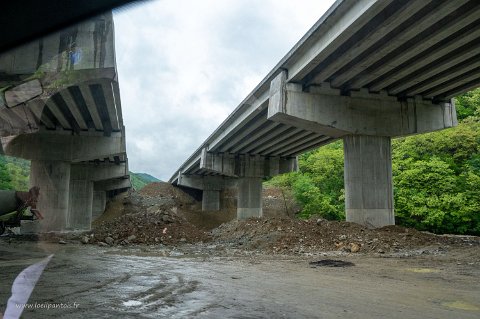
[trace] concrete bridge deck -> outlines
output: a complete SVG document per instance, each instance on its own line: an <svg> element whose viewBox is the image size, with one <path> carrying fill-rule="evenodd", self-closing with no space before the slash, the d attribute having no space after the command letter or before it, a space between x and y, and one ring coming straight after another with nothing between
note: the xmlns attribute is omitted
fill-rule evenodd
<svg viewBox="0 0 480 319"><path fill-rule="evenodd" d="M261 216L261 178L296 169L295 156L338 139L343 139L345 154L346 219L373 227L394 224L394 218L390 139L395 137L428 132L455 126L457 122L454 103L451 98L480 85L479 45L480 41L480 3L476 1L438 1L338 0L199 148L183 163L170 179L170 183L204 190L204 209L219 209L219 190L238 183L239 191L238 217Z"/></svg>

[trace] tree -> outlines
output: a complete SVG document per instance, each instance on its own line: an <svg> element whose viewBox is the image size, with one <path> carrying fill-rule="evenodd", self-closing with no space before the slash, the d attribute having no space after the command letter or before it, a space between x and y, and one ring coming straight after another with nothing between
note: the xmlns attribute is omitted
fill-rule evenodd
<svg viewBox="0 0 480 319"><path fill-rule="evenodd" d="M13 189L13 188L11 184L11 179L6 167L5 163L1 162L0 163L0 189L4 190Z"/></svg>

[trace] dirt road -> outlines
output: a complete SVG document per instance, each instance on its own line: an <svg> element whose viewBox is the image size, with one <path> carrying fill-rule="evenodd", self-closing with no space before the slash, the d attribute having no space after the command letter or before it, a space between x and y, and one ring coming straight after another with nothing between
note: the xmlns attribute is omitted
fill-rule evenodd
<svg viewBox="0 0 480 319"><path fill-rule="evenodd" d="M242 251L218 251L216 246L200 245L187 245L175 248L157 246L103 247L75 244L64 245L16 241L9 243L4 237L0 242L0 311L4 310L14 278L22 269L52 252L56 253L36 287L29 302L40 304L62 303L75 306L69 309L27 309L23 318L244 318L480 318L480 256L478 246L435 253L413 254L409 257L386 255L380 257L334 252L305 256L265 256ZM326 259L349 262L354 265L346 267L325 267L310 263Z"/></svg>

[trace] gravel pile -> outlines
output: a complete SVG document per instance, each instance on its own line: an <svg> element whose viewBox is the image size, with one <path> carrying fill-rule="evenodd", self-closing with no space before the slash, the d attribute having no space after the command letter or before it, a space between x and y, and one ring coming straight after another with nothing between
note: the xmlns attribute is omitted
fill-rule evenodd
<svg viewBox="0 0 480 319"><path fill-rule="evenodd" d="M272 253L301 253L325 251L334 251L374 253L384 253L395 252L433 245L441 247L452 244L462 243L466 241L465 237L452 237L440 236L398 226L389 226L377 229L369 229L356 224L342 221L329 221L322 219L303 220L284 218L260 218L241 221L233 221L216 228L212 233L215 242L228 244L252 250L261 250ZM479 244L479 237L473 237L468 242Z"/></svg>
<svg viewBox="0 0 480 319"><path fill-rule="evenodd" d="M169 210L161 210L149 209L145 212L127 214L116 218L110 221L104 222L95 227L89 235L85 235L82 241L86 243L96 243L102 245L118 245L141 244L164 244L173 245L181 243L194 243L204 241L208 241L210 238L209 234L199 229L184 219L178 216L175 209Z"/></svg>

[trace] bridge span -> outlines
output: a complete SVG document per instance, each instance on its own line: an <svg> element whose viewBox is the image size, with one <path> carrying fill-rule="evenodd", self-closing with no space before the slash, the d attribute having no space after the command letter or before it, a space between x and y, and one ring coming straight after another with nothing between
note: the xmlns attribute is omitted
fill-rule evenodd
<svg viewBox="0 0 480 319"><path fill-rule="evenodd" d="M104 213L107 194L132 187L130 183L120 96L115 60L114 35L112 13L107 13L56 33L4 53L0 57L0 127L1 153L8 155L31 160L30 186L40 186L40 197L37 207L46 218L42 221L23 225L23 232L33 231L37 232L75 230L88 230L95 215Z"/></svg>
<svg viewBox="0 0 480 319"><path fill-rule="evenodd" d="M261 190L263 178L297 169L296 156L339 139L343 139L345 158L345 203L347 220L371 227L377 227L394 224L394 213L391 162L391 138L440 130L455 126L457 121L453 97L480 86L480 2L473 0L448 1L444 0L425 1L421 0L338 0L242 102L233 112L180 167L169 180L173 184L202 190L204 210L221 210L221 191L227 187L238 187L237 218L262 216Z"/></svg>

